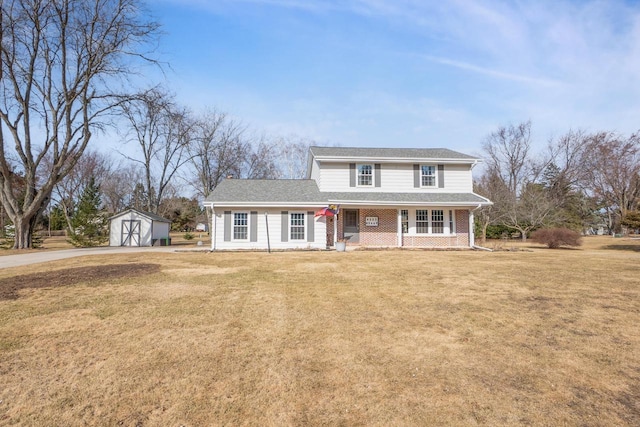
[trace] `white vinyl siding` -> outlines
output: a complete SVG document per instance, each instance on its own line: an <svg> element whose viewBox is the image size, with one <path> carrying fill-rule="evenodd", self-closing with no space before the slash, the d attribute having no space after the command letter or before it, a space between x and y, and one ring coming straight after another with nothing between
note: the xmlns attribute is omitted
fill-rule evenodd
<svg viewBox="0 0 640 427"><path fill-rule="evenodd" d="M394 163L381 163L380 174L381 180L379 188L374 185L363 187L350 187L350 177L349 162L342 163L332 162L323 162L320 164L319 175L317 181L320 191L333 192L360 192L364 191L379 192L426 192L469 193L473 191L471 169L469 164L445 164L444 171L444 188L430 187L415 188L413 164L405 163L400 164ZM436 167L436 177L438 172Z"/></svg>
<svg viewBox="0 0 640 427"><path fill-rule="evenodd" d="M221 208L215 212L212 236L212 245L214 249L246 249L267 250L268 246L267 239L267 221L268 223L269 241L271 249L326 249L326 218L313 218L314 222L313 232L314 236L313 242L308 242L309 216L305 216L305 240L298 240L285 242L281 242L282 224L282 211L306 213L310 211L317 211L321 207L315 207L301 210L282 207L284 208L255 208L258 212L256 216L256 241L244 240L236 240L224 241L224 211L246 212L232 208ZM249 230L250 236L252 225L252 216L249 215ZM233 228L233 212L230 223ZM289 229L284 231L290 235ZM234 232L231 231L231 238Z"/></svg>

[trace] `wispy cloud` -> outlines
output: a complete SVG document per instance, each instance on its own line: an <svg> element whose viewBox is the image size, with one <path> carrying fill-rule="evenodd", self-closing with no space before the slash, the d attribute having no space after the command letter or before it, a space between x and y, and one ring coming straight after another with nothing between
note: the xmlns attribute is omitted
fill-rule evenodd
<svg viewBox="0 0 640 427"><path fill-rule="evenodd" d="M458 61L446 58L424 55L423 57L430 61L464 70L489 76L495 78L530 84L544 86L559 86L563 84L561 82L549 79L532 77L524 75L514 74L500 71L495 69L487 68L471 64L466 62Z"/></svg>

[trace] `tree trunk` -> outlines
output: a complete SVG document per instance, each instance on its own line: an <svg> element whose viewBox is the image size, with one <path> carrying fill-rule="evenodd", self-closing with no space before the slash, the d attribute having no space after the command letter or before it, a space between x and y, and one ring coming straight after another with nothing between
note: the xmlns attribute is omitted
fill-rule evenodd
<svg viewBox="0 0 640 427"><path fill-rule="evenodd" d="M24 218L16 218L14 222L15 230L14 244L13 249L30 249L32 246L32 229L31 224L33 222L28 219Z"/></svg>

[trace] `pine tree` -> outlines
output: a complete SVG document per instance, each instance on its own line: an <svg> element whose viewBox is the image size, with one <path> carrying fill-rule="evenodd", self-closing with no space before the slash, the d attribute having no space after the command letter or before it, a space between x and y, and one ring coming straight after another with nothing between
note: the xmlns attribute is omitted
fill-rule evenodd
<svg viewBox="0 0 640 427"><path fill-rule="evenodd" d="M74 212L71 222L72 228L69 230L70 242L75 246L87 247L100 245L108 240L108 232L107 227L108 221L105 215L100 209L102 204L99 185L96 182L94 177L91 177L89 183L84 190Z"/></svg>

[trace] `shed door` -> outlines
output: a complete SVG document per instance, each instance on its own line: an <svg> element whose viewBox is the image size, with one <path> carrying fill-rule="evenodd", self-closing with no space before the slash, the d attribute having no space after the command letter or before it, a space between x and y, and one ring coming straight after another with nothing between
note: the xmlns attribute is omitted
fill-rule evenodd
<svg viewBox="0 0 640 427"><path fill-rule="evenodd" d="M141 224L140 220L123 220L122 223L121 246L140 246L140 232Z"/></svg>

